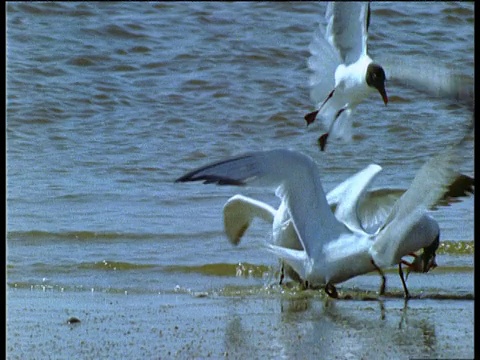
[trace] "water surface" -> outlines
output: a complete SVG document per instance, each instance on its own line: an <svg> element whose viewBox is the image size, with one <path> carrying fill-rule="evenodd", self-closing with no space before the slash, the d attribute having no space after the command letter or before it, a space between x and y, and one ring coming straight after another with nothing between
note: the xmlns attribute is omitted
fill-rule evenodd
<svg viewBox="0 0 480 360"><path fill-rule="evenodd" d="M470 116L462 107L402 88L388 87L391 101L386 108L373 94L355 113L353 143L331 142L325 154L320 152L315 142L323 130L318 123L307 128L303 116L315 108L309 98L307 58L308 46L318 22L322 20L325 4L306 2L229 3L213 2L130 3L78 2L11 3L7 3L7 284L21 288L73 290L150 293L171 292L177 288L219 292L228 286L261 289L275 277L277 260L262 248L271 227L256 221L238 247L230 246L223 232L222 206L229 197L239 192L278 205L277 198L261 189L242 189L196 184L174 184L174 180L185 172L211 161L246 151L286 147L306 153L317 161L326 191L373 161L384 167L374 186L407 188L421 165L458 135L458 126ZM474 42L474 3L373 3L369 51L374 56L386 52L400 56L428 57L467 76L473 76ZM465 200L431 213L440 223L443 241L462 242L467 249L473 238L473 196ZM458 286L463 294L473 294L473 244L470 251L460 254L449 250L439 255L439 274L450 274L457 269L467 275ZM369 275L345 284L346 289L359 286L374 292L378 285L376 277ZM473 177L473 138L468 139L469 149L458 169ZM399 283L392 282L393 289L399 290Z"/></svg>

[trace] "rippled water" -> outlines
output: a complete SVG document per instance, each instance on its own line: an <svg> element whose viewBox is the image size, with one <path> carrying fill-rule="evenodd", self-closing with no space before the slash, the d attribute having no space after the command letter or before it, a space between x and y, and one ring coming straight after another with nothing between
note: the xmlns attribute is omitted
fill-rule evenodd
<svg viewBox="0 0 480 360"><path fill-rule="evenodd" d="M8 284L23 287L51 286L55 288L109 291L173 291L177 285L202 291L230 286L260 286L273 277L277 260L261 247L270 232L269 226L256 221L238 248L230 245L223 234L222 208L227 198L239 192L278 205L276 197L261 190L172 183L185 172L213 160L251 150L286 147L307 153L318 162L326 191L373 161L384 168L374 185L407 188L420 166L457 136L458 124L469 117L461 107L401 88L389 87L390 104L386 107L374 95L355 112L355 140L349 144L332 142L323 154L315 143L322 130L318 124L306 128L303 116L313 110L308 87L308 46L317 22L323 18L325 4L305 2L202 3L50 2L45 3L7 3L7 206ZM474 57L474 3L373 3L369 50L373 56L383 53L428 57L471 77ZM440 223L443 240L465 241L466 254L450 250L439 256L439 269L462 269L471 275L473 262L473 197L432 213ZM459 169L473 177L473 136ZM366 287L374 290L378 283L367 276ZM473 282L462 290L471 293Z"/></svg>

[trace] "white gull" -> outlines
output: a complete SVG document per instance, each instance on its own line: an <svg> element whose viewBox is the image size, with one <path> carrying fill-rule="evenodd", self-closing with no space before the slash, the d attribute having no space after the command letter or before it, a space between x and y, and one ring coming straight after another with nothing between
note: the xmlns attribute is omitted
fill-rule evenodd
<svg viewBox="0 0 480 360"><path fill-rule="evenodd" d="M386 105L388 101L385 85L386 78L384 69L372 60L367 51L368 30L370 17L370 6L368 2L328 2L325 17L327 22L326 31L321 26L314 32L314 38L309 47L311 54L308 64L313 73L310 79L311 97L318 109L304 117L308 125L312 123L318 115L328 131L319 138L320 149L324 151L328 135L347 139L351 137L351 123L350 116L353 109L374 91L378 91Z"/></svg>
<svg viewBox="0 0 480 360"><path fill-rule="evenodd" d="M419 262L426 270L434 264L435 251L438 246L438 225L427 213L444 195L457 176L458 150L460 143L447 149L431 159L420 169L408 190L399 197L378 229L372 233L367 232L354 216L356 211L346 210L337 218L331 209L321 183L318 167L310 157L290 150L277 150L254 152L227 159L201 167L178 178L176 182L201 181L223 185L239 185L260 186L274 188L276 195L282 200L278 211L259 202L254 207L261 212L256 215L273 222L274 242L266 246L288 265L310 287L323 287L331 297L336 295L335 284L376 269L384 269L401 263L403 257L422 249L430 249L425 258ZM354 209L357 200L380 167L373 165L363 177L363 183L355 182L356 189L350 201L343 203L340 207ZM238 220L245 225L249 221ZM335 212L339 212L339 204ZM234 239L238 237L228 235Z"/></svg>

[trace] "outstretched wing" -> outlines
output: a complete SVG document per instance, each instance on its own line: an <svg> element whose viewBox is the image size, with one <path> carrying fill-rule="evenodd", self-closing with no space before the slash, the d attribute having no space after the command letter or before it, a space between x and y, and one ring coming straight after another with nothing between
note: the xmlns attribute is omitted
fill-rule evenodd
<svg viewBox="0 0 480 360"><path fill-rule="evenodd" d="M312 73L309 80L310 89L310 96L315 106L319 107L324 101L335 86L335 72L337 68L341 63L340 56L327 40L325 38L325 33L321 26L314 32L314 36L309 46L309 48L311 55L308 60L308 66Z"/></svg>
<svg viewBox="0 0 480 360"><path fill-rule="evenodd" d="M247 230L254 218L260 218L269 223L273 223L276 211L274 208L267 204L257 200L238 194L230 198L223 207L224 221L224 225L225 231L230 242L234 245L238 245L245 231Z"/></svg>
<svg viewBox="0 0 480 360"><path fill-rule="evenodd" d="M367 54L368 28L370 16L370 7L368 2L350 2L336 1L328 3L326 13L327 26L326 35L327 39L332 46L336 48L343 62L348 65L357 61L362 56Z"/></svg>
<svg viewBox="0 0 480 360"><path fill-rule="evenodd" d="M367 192L361 201L357 210L357 214L363 227L367 232L372 233L379 229L378 228L384 224L395 203L406 191L405 189L385 188L379 188ZM434 204L432 210L439 206L447 206L452 203L462 201L459 198L468 196L474 193L474 178L468 176L463 174L458 174L453 182L448 186L448 190L439 200L436 204Z"/></svg>
<svg viewBox="0 0 480 360"><path fill-rule="evenodd" d="M337 219L341 221L353 231L362 232L366 232L358 215L359 206L362 202L362 200L365 195L366 189L376 176L382 169L379 165L371 164L366 168L345 180L327 194L327 200L330 205L335 205L335 215Z"/></svg>
<svg viewBox="0 0 480 360"><path fill-rule="evenodd" d="M321 108L321 112L318 115L327 130L330 126L333 118L337 116L338 110L344 106L347 101L343 99L339 90L325 105L324 102L335 87L335 73L339 65L343 63L347 65L356 61L367 52L367 36L369 13L369 3L353 2L328 2L325 16L327 23L325 32L321 23L315 32L313 39L309 46L311 55L308 60L308 66L314 72L310 77L310 96L316 107ZM351 138L351 128L350 109L346 109L335 124L329 133L335 137L347 140Z"/></svg>
<svg viewBox="0 0 480 360"><path fill-rule="evenodd" d="M331 211L326 199L320 179L318 168L311 158L300 153L287 150L271 150L273 151L254 152L223 160L200 168L188 173L176 180L176 182L197 181L203 181L207 183L216 183L220 185L240 185L263 186L275 188L277 195L286 203L300 241L309 258L314 254L318 257L326 243L337 238L343 232L347 231L344 225L337 220Z"/></svg>
<svg viewBox="0 0 480 360"><path fill-rule="evenodd" d="M461 129L465 134L459 142L451 146L436 156L432 158L424 164L415 177L410 187L398 200L394 205L384 224L379 230L376 241L370 250L370 252L376 264L381 267L393 265L396 252L401 246L406 236L431 207L438 203L458 176L457 167L460 158L459 154L464 147L467 137L470 133L473 126L473 118L466 127L466 129Z"/></svg>
<svg viewBox="0 0 480 360"><path fill-rule="evenodd" d="M388 81L406 88L416 90L437 97L452 100L463 105L472 110L474 106L474 88L473 79L452 71L451 67L448 67L440 63L436 59L428 58L411 57L404 55L396 57L384 54L384 55L377 57L377 61L382 64Z"/></svg>

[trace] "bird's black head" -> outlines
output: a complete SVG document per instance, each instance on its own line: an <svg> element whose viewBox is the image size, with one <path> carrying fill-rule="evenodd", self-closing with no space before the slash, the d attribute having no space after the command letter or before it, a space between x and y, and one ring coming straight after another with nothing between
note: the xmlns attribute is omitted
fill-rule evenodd
<svg viewBox="0 0 480 360"><path fill-rule="evenodd" d="M436 254L436 250L438 249L440 243L439 238L439 234L435 239L429 246L425 247L422 254L421 255L423 267L422 271L425 272L423 273L428 272L431 268L435 268L437 265L435 261Z"/></svg>
<svg viewBox="0 0 480 360"><path fill-rule="evenodd" d="M436 258L436 250L438 249L440 241L440 235L438 234L435 239L431 244L424 248L422 254L416 257L410 265L407 270L407 279L410 272L421 272L425 273L436 267L437 267Z"/></svg>
<svg viewBox="0 0 480 360"><path fill-rule="evenodd" d="M368 86L372 87L377 89L381 95L385 105L388 103L388 99L385 88L386 76L383 68L379 65L374 63L370 63L367 68L366 75L366 82Z"/></svg>

